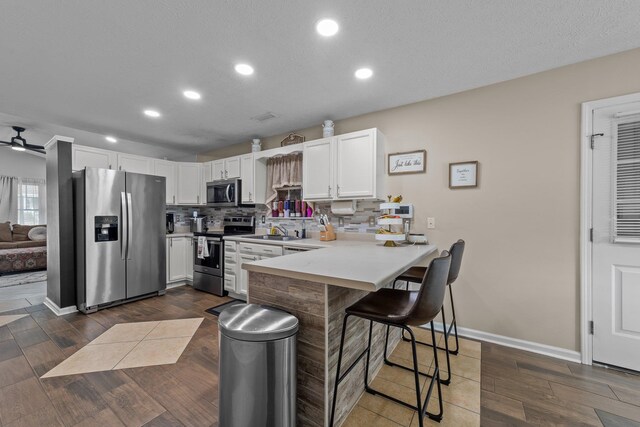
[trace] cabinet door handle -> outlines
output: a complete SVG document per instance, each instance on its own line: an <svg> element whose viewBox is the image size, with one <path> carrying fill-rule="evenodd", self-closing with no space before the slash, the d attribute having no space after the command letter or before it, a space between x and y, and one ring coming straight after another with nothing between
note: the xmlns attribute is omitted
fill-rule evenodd
<svg viewBox="0 0 640 427"><path fill-rule="evenodd" d="M337 185L337 195L339 195L340 189L339 185Z"/></svg>
<svg viewBox="0 0 640 427"><path fill-rule="evenodd" d="M225 178L228 177L228 172L229 171L225 170Z"/></svg>
<svg viewBox="0 0 640 427"><path fill-rule="evenodd" d="M197 195L197 202L199 205L200 201L200 197L201 196Z"/></svg>
<svg viewBox="0 0 640 427"><path fill-rule="evenodd" d="M170 247L174 246L173 245L173 239L169 239L170 241Z"/></svg>
<svg viewBox="0 0 640 427"><path fill-rule="evenodd" d="M122 170L122 166L119 166L119 170L121 171Z"/></svg>
<svg viewBox="0 0 640 427"><path fill-rule="evenodd" d="M112 169L112 165L110 163L108 168L111 169Z"/></svg>
<svg viewBox="0 0 640 427"><path fill-rule="evenodd" d="M328 189L328 194L330 197L331 193L331 187L329 184Z"/></svg>
<svg viewBox="0 0 640 427"><path fill-rule="evenodd" d="M175 204L175 194L173 197L173 204Z"/></svg>
<svg viewBox="0 0 640 427"><path fill-rule="evenodd" d="M252 194L253 193L249 192L249 200L252 200Z"/></svg>

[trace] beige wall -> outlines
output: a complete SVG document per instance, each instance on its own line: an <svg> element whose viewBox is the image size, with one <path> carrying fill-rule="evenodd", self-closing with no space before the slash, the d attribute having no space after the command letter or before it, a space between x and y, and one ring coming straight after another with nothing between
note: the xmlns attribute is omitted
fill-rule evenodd
<svg viewBox="0 0 640 427"><path fill-rule="evenodd" d="M415 205L415 231L426 232L426 217L436 217L436 230L428 230L428 237L443 250L459 237L468 242L461 274L455 286L459 324L464 327L579 351L579 232L580 104L585 101L640 92L640 49L625 52L453 95L343 120L336 122L336 134L377 126L387 137L387 152L427 149L427 174L387 177L389 193L400 194ZM476 189L448 190L448 162L478 160L480 164L480 187ZM202 160L249 152L249 142L208 153ZM321 137L321 127L300 131L310 140ZM264 140L264 148L276 147L283 135Z"/></svg>

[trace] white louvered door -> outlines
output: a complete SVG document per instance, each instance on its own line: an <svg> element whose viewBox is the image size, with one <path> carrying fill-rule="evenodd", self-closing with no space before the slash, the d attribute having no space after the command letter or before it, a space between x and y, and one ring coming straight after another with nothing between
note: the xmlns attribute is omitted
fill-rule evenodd
<svg viewBox="0 0 640 427"><path fill-rule="evenodd" d="M593 338L593 361L640 371L640 102L593 110L593 133L594 137L593 162L593 227L592 276L594 333Z"/></svg>

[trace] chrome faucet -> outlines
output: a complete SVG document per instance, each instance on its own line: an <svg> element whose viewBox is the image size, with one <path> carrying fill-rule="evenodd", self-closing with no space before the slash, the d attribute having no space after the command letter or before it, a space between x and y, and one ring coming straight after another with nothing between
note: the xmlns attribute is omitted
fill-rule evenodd
<svg viewBox="0 0 640 427"><path fill-rule="evenodd" d="M282 234L286 237L288 237L288 230L282 226L276 225L273 227L282 232Z"/></svg>

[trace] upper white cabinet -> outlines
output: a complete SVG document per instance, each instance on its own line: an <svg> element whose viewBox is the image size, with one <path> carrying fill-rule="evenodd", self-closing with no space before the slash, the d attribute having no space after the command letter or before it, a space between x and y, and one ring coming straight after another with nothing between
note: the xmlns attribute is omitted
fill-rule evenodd
<svg viewBox="0 0 640 427"><path fill-rule="evenodd" d="M154 174L153 160L150 158L127 154L119 153L117 154L118 166L118 170L123 171L135 173L146 174Z"/></svg>
<svg viewBox="0 0 640 427"><path fill-rule="evenodd" d="M303 154L303 187L305 200L325 200L333 198L335 191L333 179L334 174L333 169L334 169L335 147L334 138L326 138L305 143Z"/></svg>
<svg viewBox="0 0 640 427"><path fill-rule="evenodd" d="M177 166L175 162L163 160L154 160L154 175L166 177L166 204L171 205L175 205L177 202L176 198L177 182Z"/></svg>
<svg viewBox="0 0 640 427"><path fill-rule="evenodd" d="M202 178L200 181L201 187L200 192L201 190L200 203L202 205L206 205L207 195L207 183L213 181L212 170L212 162L201 163L201 170Z"/></svg>
<svg viewBox="0 0 640 427"><path fill-rule="evenodd" d="M250 204L255 202L255 193L254 170L254 158L252 153L240 157L241 167L240 165L241 176L240 174L242 188L241 190L242 202Z"/></svg>
<svg viewBox="0 0 640 427"><path fill-rule="evenodd" d="M241 156L237 156L225 159L225 178L227 179L236 178L240 178L241 174Z"/></svg>
<svg viewBox="0 0 640 427"><path fill-rule="evenodd" d="M376 129L372 129L335 136L336 153L335 170L336 197L342 199L371 198L376 196L376 174L379 170L384 172L384 163L377 169L376 160L377 156L376 143Z"/></svg>
<svg viewBox="0 0 640 427"><path fill-rule="evenodd" d="M225 161L224 159L221 159L211 162L212 166L212 179L214 180L225 179Z"/></svg>
<svg viewBox="0 0 640 427"><path fill-rule="evenodd" d="M201 163L196 163L178 162L177 193L177 204L199 205L201 201L201 190L202 186L201 181Z"/></svg>
<svg viewBox="0 0 640 427"><path fill-rule="evenodd" d="M76 171L84 169L86 167L90 167L108 169L116 169L117 163L117 154L116 152L89 147L81 146L73 144L72 147L72 169Z"/></svg>
<svg viewBox="0 0 640 427"><path fill-rule="evenodd" d="M384 160L384 135L374 128L304 143L303 156L303 188L305 200L367 199L384 199L383 179L385 171Z"/></svg>
<svg viewBox="0 0 640 427"><path fill-rule="evenodd" d="M241 174L241 156L235 156L229 158L216 160L212 162L212 179L215 180L225 179L240 178Z"/></svg>

